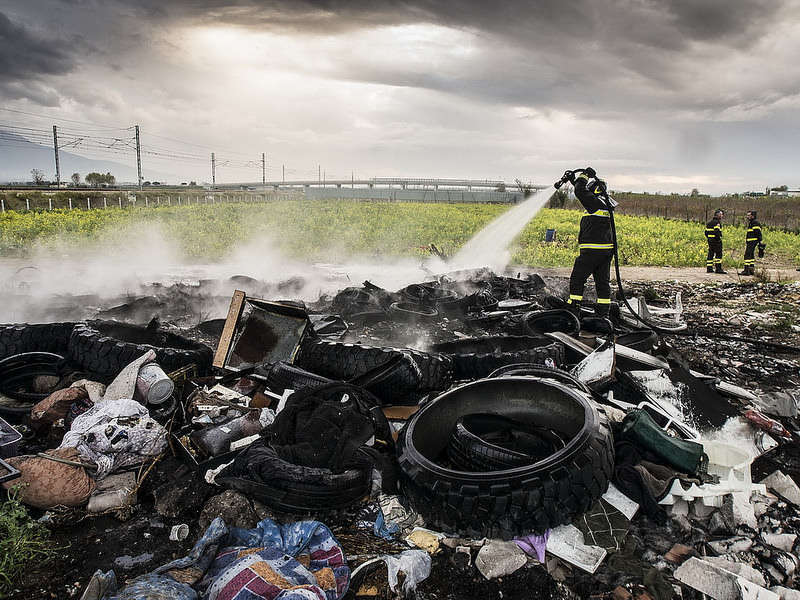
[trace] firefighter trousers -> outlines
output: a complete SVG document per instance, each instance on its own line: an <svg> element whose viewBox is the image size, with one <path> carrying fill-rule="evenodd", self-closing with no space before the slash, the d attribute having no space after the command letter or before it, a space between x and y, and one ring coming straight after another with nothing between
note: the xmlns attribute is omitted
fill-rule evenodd
<svg viewBox="0 0 800 600"><path fill-rule="evenodd" d="M709 240L708 245L708 250L706 264L707 267L712 267L721 266L722 260L723 249L721 241L713 240Z"/></svg>
<svg viewBox="0 0 800 600"><path fill-rule="evenodd" d="M597 315L604 316L609 313L611 292L610 281L610 270L613 254L613 250L601 250L583 249L576 258L570 278L569 287L569 304L578 304L582 301L585 284L589 277L593 276L597 295L597 305L595 311Z"/></svg>
<svg viewBox="0 0 800 600"><path fill-rule="evenodd" d="M751 242L746 242L746 247L744 257L744 266L754 269L755 265L755 251L758 244L756 240Z"/></svg>

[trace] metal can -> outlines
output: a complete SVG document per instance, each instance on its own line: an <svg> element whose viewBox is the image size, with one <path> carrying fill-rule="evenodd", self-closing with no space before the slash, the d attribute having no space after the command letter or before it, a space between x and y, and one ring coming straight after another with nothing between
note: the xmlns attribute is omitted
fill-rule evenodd
<svg viewBox="0 0 800 600"><path fill-rule="evenodd" d="M174 390L174 383L161 368L157 363L149 363L140 368L136 383L136 390L137 394L143 403L156 405L164 402L170 398Z"/></svg>

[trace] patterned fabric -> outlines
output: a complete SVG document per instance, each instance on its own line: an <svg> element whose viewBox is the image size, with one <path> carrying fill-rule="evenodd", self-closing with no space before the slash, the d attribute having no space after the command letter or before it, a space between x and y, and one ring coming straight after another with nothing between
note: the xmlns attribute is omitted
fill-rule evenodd
<svg viewBox="0 0 800 600"><path fill-rule="evenodd" d="M242 544L222 549L216 558L200 587L208 585L203 600L336 600L346 594L350 573L343 551L329 529L321 523L313 521L299 522L280 526L266 518L253 530L232 529L227 541Z"/></svg>
<svg viewBox="0 0 800 600"><path fill-rule="evenodd" d="M342 548L326 526L316 521L306 521L281 526L266 518L251 530L228 528L222 519L217 516L187 556L164 565L149 574L137 577L118 593L113 572L96 572L81 600L194 600L199 597L205 600L340 600L348 590L350 574Z"/></svg>

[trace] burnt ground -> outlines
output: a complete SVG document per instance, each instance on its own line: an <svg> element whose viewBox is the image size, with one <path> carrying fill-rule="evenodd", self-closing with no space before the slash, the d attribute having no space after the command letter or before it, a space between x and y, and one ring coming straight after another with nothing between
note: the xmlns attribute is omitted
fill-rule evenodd
<svg viewBox="0 0 800 600"><path fill-rule="evenodd" d="M139 503L130 514L91 516L80 510L42 512L34 509L31 514L49 524L56 557L48 563L31 565L23 581L9 598L78 598L95 569L115 571L120 584L186 553L203 530L197 519L207 498L220 492L188 475L182 479L184 487L165 501L163 487L169 487L184 470L177 458L167 457L150 473L139 492ZM800 384L800 284L706 283L650 281L627 283L626 288L645 296L652 306L670 303L680 291L689 332L665 337L692 368L753 390L796 389ZM424 598L583 598L603 594L624 583L634 592L649 580L648 590L663 588L651 565L677 541L702 540L705 533L672 523L660 527L641 516L635 519L624 550L605 562L596 575L557 571L551 574L541 566L520 569L512 575L488 582L473 568L465 570L455 565L448 550L435 556L431 576L418 587L418 596ZM242 282L224 282L204 291L201 285L156 286L139 295L113 299L59 298L55 303L60 320L100 317L143 323L158 314L164 328L215 346L218 322L199 327L200 322L224 315L229 293ZM351 328L345 339L374 345L387 344L423 348L429 343L469 336L498 334L508 331L508 322L487 319L469 321L454 319L418 326L389 322ZM354 511L314 516L334 529L348 556L362 557L403 550L406 546L384 542L356 525L357 515ZM800 452L792 446L762 462L761 469L779 468L797 478L800 473ZM274 287L250 282L251 294L274 299L291 298L295 283ZM182 543L168 540L169 529L177 523L188 523L191 535ZM567 286L563 277L547 277L548 291L562 294ZM386 597L385 574L377 573L366 584L374 583L379 597ZM251 504L250 525L270 512ZM311 309L328 310L329 297L311 305ZM114 561L125 556L135 559L122 564ZM684 598L694 597L693 592L684 590ZM748 338L740 342L729 337Z"/></svg>

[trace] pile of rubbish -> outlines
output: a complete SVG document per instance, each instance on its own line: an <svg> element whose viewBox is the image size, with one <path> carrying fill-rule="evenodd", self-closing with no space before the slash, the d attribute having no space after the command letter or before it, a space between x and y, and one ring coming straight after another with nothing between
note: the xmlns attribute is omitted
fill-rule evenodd
<svg viewBox="0 0 800 600"><path fill-rule="evenodd" d="M112 515L120 522L167 518L164 536L176 543L196 541L186 555L152 569L153 554L113 557L115 570L98 570L81 593L83 600L171 597L177 600L230 598L465 597L490 589L514 597L509 581L526 578L519 595L529 597L534 588L562 598L798 598L800 513L797 390L753 391L690 367L662 333L687 331L681 294L669 302L630 298L632 310L613 304L610 321L566 311L563 286L534 274L513 278L483 270L454 273L392 292L366 282L315 302L265 300L234 291L226 318L168 332L156 318L143 326L109 320L0 326L0 481L48 525ZM657 324L659 333L642 327L637 315ZM468 592L452 583L453 578L472 582ZM215 350L196 340L211 337Z"/></svg>

